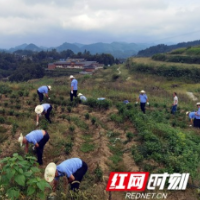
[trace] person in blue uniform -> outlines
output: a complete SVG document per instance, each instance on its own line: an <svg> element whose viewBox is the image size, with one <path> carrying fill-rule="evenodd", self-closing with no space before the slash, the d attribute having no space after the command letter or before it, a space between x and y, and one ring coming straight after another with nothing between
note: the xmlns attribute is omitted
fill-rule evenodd
<svg viewBox="0 0 200 200"><path fill-rule="evenodd" d="M28 134L25 136L21 135L23 134L21 132L19 139L18 137L18 141L22 147L23 143L25 146L25 152L28 153L29 142L30 143L34 144L34 145L37 155L37 161L41 166L43 163L43 158L42 160L43 154L43 152L45 144L47 143L49 139L49 135L47 131L43 130L35 130L33 131L32 131Z"/></svg>
<svg viewBox="0 0 200 200"><path fill-rule="evenodd" d="M53 190L54 192L56 188L58 183L59 177L66 176L71 186L71 190L78 191L80 184L81 180L82 182L83 177L87 171L88 167L86 163L82 160L79 158L72 158L64 161L58 165L57 165L54 163L53 162L49 163L45 169L44 177L47 182L52 182L53 180Z"/></svg>

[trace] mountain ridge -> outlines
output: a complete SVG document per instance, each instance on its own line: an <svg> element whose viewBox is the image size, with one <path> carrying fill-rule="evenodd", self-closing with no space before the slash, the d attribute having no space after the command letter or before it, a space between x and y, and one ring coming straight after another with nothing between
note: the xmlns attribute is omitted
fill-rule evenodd
<svg viewBox="0 0 200 200"><path fill-rule="evenodd" d="M106 43L100 42L90 44L72 43L64 42L64 43L56 47L52 47L48 48L44 46L40 47L32 43L29 44L25 43L21 45L8 49L9 50L1 49L12 53L18 50L23 50L42 51L46 51L54 49L59 52L67 50L71 50L75 53L81 52L88 51L92 54L96 54L107 53L111 54L116 58L127 58L131 56L136 55L138 51L146 48L152 45L153 44L149 44L145 43L143 44L119 42Z"/></svg>

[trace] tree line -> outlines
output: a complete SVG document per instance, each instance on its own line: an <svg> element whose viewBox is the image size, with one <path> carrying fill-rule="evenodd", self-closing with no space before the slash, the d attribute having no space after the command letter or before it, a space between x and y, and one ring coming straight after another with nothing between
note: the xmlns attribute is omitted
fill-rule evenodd
<svg viewBox="0 0 200 200"><path fill-rule="evenodd" d="M45 68L47 68L48 64L57 61L61 59L66 60L68 57L73 58L83 58L89 61L91 60L96 61L107 66L107 65L111 65L115 63L119 63L119 60L114 58L111 54L104 54L106 53L91 55L89 51L85 51L82 53L80 52L76 54L72 51L70 50L66 50L61 52L57 52L54 48L53 50L49 51L34 52L29 50L18 50L13 53L1 52L0 53L0 79L5 78L6 78L10 81L26 81L33 78L41 78L46 75L45 74Z"/></svg>
<svg viewBox="0 0 200 200"><path fill-rule="evenodd" d="M175 45L169 45L161 44L147 48L147 49L139 51L137 55L137 56L144 57L149 57L154 55L155 54L162 53L166 53L171 51L175 49L186 47L192 47L190 46L200 45L200 40L196 40L196 41L189 42L185 42L179 43Z"/></svg>

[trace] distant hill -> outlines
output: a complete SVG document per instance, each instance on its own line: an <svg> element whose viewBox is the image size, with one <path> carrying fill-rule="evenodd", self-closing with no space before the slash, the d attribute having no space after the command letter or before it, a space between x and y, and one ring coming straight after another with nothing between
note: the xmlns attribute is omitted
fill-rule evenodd
<svg viewBox="0 0 200 200"><path fill-rule="evenodd" d="M34 44L30 44L28 45L23 49L25 50L38 51L42 51L42 49L38 47Z"/></svg>
<svg viewBox="0 0 200 200"><path fill-rule="evenodd" d="M171 51L175 49L186 47L197 46L195 45L200 45L200 40L196 40L196 41L185 42L179 43L175 45L167 45L161 44L147 48L148 49L140 50L137 55L137 56L144 57L149 57L159 53L166 53Z"/></svg>
<svg viewBox="0 0 200 200"><path fill-rule="evenodd" d="M76 53L80 52L80 48L74 44L71 44L66 42L61 45L57 47L56 48L57 51L60 52L66 50L71 50L75 53Z"/></svg>
<svg viewBox="0 0 200 200"><path fill-rule="evenodd" d="M82 52L82 54L85 50L90 52L92 55L96 54L107 53L111 54L116 58L127 58L131 56L136 55L139 51L148 47L152 45L150 44L145 44L147 43L142 44L130 43L121 42L105 43L97 43L86 45L78 43L68 43L66 42L61 45L56 47L46 48L48 47L39 47L34 44L25 44L27 43L9 49L8 51L13 53L14 52L20 50L25 50L38 51L43 51L55 49L59 52L67 50L71 50L75 53Z"/></svg>
<svg viewBox="0 0 200 200"><path fill-rule="evenodd" d="M13 48L11 48L7 51L12 52L19 50L23 50L29 45L27 44L23 44L18 46L17 46Z"/></svg>

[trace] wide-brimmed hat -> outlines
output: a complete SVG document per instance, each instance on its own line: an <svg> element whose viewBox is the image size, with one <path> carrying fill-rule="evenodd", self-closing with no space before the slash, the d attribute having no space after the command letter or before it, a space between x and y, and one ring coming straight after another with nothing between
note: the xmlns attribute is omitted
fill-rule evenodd
<svg viewBox="0 0 200 200"><path fill-rule="evenodd" d="M52 88L49 84L48 87L50 91Z"/></svg>
<svg viewBox="0 0 200 200"><path fill-rule="evenodd" d="M36 105L35 111L37 114L41 114L42 113L44 109L42 105L38 105L37 107Z"/></svg>
<svg viewBox="0 0 200 200"><path fill-rule="evenodd" d="M18 137L18 141L20 144L21 147L23 144L23 136L21 132L19 139Z"/></svg>
<svg viewBox="0 0 200 200"><path fill-rule="evenodd" d="M189 111L187 111L186 114L187 115L191 112Z"/></svg>
<svg viewBox="0 0 200 200"><path fill-rule="evenodd" d="M79 92L78 97L83 95L84 94L80 93Z"/></svg>
<svg viewBox="0 0 200 200"><path fill-rule="evenodd" d="M73 74L72 76L71 74L69 78L71 79L74 78Z"/></svg>
<svg viewBox="0 0 200 200"><path fill-rule="evenodd" d="M55 176L56 170L56 164L52 162L50 163L49 163L45 169L44 176L45 180L48 182L52 182Z"/></svg>
<svg viewBox="0 0 200 200"><path fill-rule="evenodd" d="M143 90L141 90L140 93L145 93L145 91Z"/></svg>
<svg viewBox="0 0 200 200"><path fill-rule="evenodd" d="M197 106L200 105L200 102L197 102L196 104Z"/></svg>

